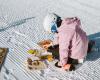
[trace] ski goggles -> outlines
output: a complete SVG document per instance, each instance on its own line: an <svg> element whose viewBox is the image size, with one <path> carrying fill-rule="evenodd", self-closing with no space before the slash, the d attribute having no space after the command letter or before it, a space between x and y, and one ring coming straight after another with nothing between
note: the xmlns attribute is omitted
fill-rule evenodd
<svg viewBox="0 0 100 80"><path fill-rule="evenodd" d="M58 32L57 29L57 24L54 22L52 22L51 27L51 32L53 33L57 33Z"/></svg>

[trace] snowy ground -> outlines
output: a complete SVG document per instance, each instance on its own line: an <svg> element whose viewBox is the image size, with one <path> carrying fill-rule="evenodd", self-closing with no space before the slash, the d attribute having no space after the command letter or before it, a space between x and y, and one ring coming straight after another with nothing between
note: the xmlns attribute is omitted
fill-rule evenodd
<svg viewBox="0 0 100 80"><path fill-rule="evenodd" d="M100 2L99 0L0 0L0 47L8 47L10 51L9 52L4 66L0 74L0 80L7 80L6 78L8 77L6 74L5 70L11 70L9 71L13 73L9 75L10 79L9 80L100 80L100 52L95 51L91 53L91 54L87 56L87 60L86 61L80 68L75 71L69 72L58 71L54 66L54 62L52 63L50 63L50 68L45 71L29 71L25 69L24 62L26 59L28 55L27 52L28 49L33 48L40 48L35 44L41 40L46 39L53 39L52 35L48 35L44 32L42 23L45 15L49 12L54 12L61 16L63 18L76 16L80 18L82 23L82 27L86 32L88 35L90 39L92 39L96 40L96 47L100 47ZM4 22L6 23L1 23Z"/></svg>

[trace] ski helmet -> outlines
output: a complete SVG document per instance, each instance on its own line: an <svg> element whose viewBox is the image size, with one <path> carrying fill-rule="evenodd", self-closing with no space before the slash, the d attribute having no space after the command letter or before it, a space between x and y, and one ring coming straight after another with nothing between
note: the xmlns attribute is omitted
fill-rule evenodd
<svg viewBox="0 0 100 80"><path fill-rule="evenodd" d="M53 33L57 32L57 23L56 23L58 18L60 18L57 14L53 13L48 13L50 14L47 14L44 20L43 24L45 31L49 32L49 33L53 32Z"/></svg>

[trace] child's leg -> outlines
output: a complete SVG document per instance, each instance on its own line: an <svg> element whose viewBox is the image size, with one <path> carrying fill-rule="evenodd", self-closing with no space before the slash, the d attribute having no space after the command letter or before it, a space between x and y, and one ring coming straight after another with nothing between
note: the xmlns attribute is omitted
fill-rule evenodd
<svg viewBox="0 0 100 80"><path fill-rule="evenodd" d="M69 71L75 70L75 65L79 64L78 63L78 60L77 59L73 59L69 57L68 60L67 64L63 67L64 69L67 70L64 68L68 67L68 64L70 66ZM60 62L56 62L55 65L56 67L61 68L62 68L62 66L58 63Z"/></svg>
<svg viewBox="0 0 100 80"><path fill-rule="evenodd" d="M66 63L71 64L78 65L76 64L84 63L85 59L86 58L82 59L78 59L68 58L68 62Z"/></svg>
<svg viewBox="0 0 100 80"><path fill-rule="evenodd" d="M78 64L78 59L74 59L69 57L67 63L67 64L71 64L76 65Z"/></svg>
<svg viewBox="0 0 100 80"><path fill-rule="evenodd" d="M68 62L66 63L74 65L69 69L71 70L75 70L82 66L83 62L84 64L85 58L83 59L76 59L68 58Z"/></svg>

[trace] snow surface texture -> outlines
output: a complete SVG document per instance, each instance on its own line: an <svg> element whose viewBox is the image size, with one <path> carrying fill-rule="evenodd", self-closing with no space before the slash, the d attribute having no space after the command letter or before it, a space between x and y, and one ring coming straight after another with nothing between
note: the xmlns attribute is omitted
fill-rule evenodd
<svg viewBox="0 0 100 80"><path fill-rule="evenodd" d="M48 35L44 32L42 23L45 15L49 12L54 12L61 16L63 18L76 16L80 18L82 23L82 27L86 32L88 35L90 39L92 39L96 40L96 47L100 47L100 22L100 1L98 0L0 0L0 47L7 47L9 48L9 52L4 66L0 74L0 80L100 80L100 52L95 51L88 55L85 63L78 69L76 71L68 72L58 70L54 65L55 62L49 63L49 68L44 70L38 71L30 71L26 70L24 63L24 62L27 58L28 54L27 55L27 50L31 48L38 48L40 47L36 45L36 43L44 39L53 39L53 35Z"/></svg>

